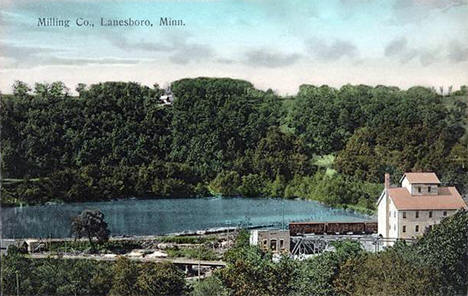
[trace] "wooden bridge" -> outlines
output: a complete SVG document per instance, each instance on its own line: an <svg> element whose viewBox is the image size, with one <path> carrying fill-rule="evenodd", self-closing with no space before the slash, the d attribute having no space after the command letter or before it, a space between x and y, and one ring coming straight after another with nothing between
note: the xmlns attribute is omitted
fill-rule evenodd
<svg viewBox="0 0 468 296"><path fill-rule="evenodd" d="M180 265L184 266L189 265L195 265L199 266L216 268L221 267L225 267L226 263L222 261L199 260L195 259L185 258L170 258L152 257L144 256L146 257L136 256L122 256L134 261L143 262L169 262L176 265ZM115 261L120 256L108 256L115 254L93 255L81 255L59 254L38 253L34 253L29 255L30 258L39 259L52 258L57 259L86 260L109 261Z"/></svg>

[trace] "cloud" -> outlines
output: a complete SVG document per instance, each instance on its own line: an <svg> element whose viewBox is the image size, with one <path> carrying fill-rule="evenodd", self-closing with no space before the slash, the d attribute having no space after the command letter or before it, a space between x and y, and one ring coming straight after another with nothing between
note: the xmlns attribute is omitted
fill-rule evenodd
<svg viewBox="0 0 468 296"><path fill-rule="evenodd" d="M384 53L385 57L392 57L397 59L401 62L400 63L404 64L409 62L418 56L418 54L417 50L409 48L407 39L405 37L401 37L401 38L394 39L393 41L389 42L385 48Z"/></svg>
<svg viewBox="0 0 468 296"><path fill-rule="evenodd" d="M414 59L418 59L422 66L427 66L440 61L447 60L454 63L468 61L468 46L461 43L455 40L446 45L440 46L440 49L420 48L413 48L409 46L407 38L401 37L393 40L386 45L384 52L385 57L394 58L398 59L403 64L410 62ZM440 53L446 51L446 55Z"/></svg>
<svg viewBox="0 0 468 296"><path fill-rule="evenodd" d="M421 21L430 19L432 13L443 13L447 12L452 9L463 6L468 5L468 0L400 0L396 0L392 6L393 12L390 21L391 24L398 25L421 22Z"/></svg>
<svg viewBox="0 0 468 296"><path fill-rule="evenodd" d="M274 68L288 66L296 63L301 56L298 54L287 54L275 52L265 49L261 50L257 49L246 52L245 58L242 62L245 64L255 66L260 66L270 68Z"/></svg>
<svg viewBox="0 0 468 296"><path fill-rule="evenodd" d="M114 58L75 58L69 57L71 58L57 57L49 57L45 59L46 64L53 65L87 65L96 64L107 65L105 64L112 65L122 65L137 64L141 62L141 60L134 59Z"/></svg>
<svg viewBox="0 0 468 296"><path fill-rule="evenodd" d="M330 43L325 41L321 39L311 39L306 42L308 49L312 56L313 56L320 60L327 61L337 60L343 57L353 58L358 56L358 50L356 46L351 42L337 39Z"/></svg>
<svg viewBox="0 0 468 296"><path fill-rule="evenodd" d="M422 1L420 0L398 0L394 2L393 7L394 9L411 10L418 9L435 10L439 10L446 11L452 8L461 6L468 5L468 0L432 0L430 1L426 0Z"/></svg>
<svg viewBox="0 0 468 296"><path fill-rule="evenodd" d="M126 59L107 57L100 58L68 57L62 56L67 53L66 51L54 48L39 47L21 46L0 42L0 57L6 61L2 66L6 68L12 68L31 67L53 65L80 65L78 66L93 64L134 64L139 63L139 60L133 59Z"/></svg>
<svg viewBox="0 0 468 296"><path fill-rule="evenodd" d="M142 40L138 41L131 41L122 36L118 37L114 36L109 38L111 43L118 48L127 51L132 51L137 50L151 52L164 52L169 54L169 60L176 64L187 64L193 61L209 60L214 59L216 55L212 47L207 45L190 41L190 35L179 34L177 35L168 35L157 42L150 42Z"/></svg>
<svg viewBox="0 0 468 296"><path fill-rule="evenodd" d="M126 38L121 36L114 36L110 35L112 36L107 36L111 43L111 44L120 49L127 51L137 50L150 51L170 51L174 50L174 45L168 45L163 42L155 43L142 40L134 42L130 41Z"/></svg>
<svg viewBox="0 0 468 296"><path fill-rule="evenodd" d="M394 56L399 54L403 52L407 49L407 39L404 37L400 38L395 39L388 44L387 45L385 48L385 56L389 57L390 56Z"/></svg>
<svg viewBox="0 0 468 296"><path fill-rule="evenodd" d="M448 46L448 59L453 62L456 63L463 62L468 60L468 46L463 46L460 42L456 41L452 41Z"/></svg>
<svg viewBox="0 0 468 296"><path fill-rule="evenodd" d="M384 53L385 57L398 59L401 64L405 64L417 58L422 66L427 66L442 60L437 50L426 48L413 48L408 45L408 41L406 37L401 37L393 40L388 43L384 49Z"/></svg>

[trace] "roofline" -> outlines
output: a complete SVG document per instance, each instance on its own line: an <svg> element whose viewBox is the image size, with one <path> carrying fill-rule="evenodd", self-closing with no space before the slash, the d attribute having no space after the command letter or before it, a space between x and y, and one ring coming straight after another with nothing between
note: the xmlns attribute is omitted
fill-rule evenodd
<svg viewBox="0 0 468 296"><path fill-rule="evenodd" d="M406 171L405 174L404 172L401 178L400 177L399 183L401 184L406 175Z"/></svg>
<svg viewBox="0 0 468 296"><path fill-rule="evenodd" d="M438 180L438 178L437 174L434 173L436 172L405 172L400 179L399 182L401 184L403 180L406 176L406 174L411 173L416 173L414 174L421 173L431 173L435 174L437 178ZM409 182L412 184L441 184L440 179L438 183L413 183Z"/></svg>
<svg viewBox="0 0 468 296"><path fill-rule="evenodd" d="M385 195L385 193L386 189L384 188L378 199L376 203L377 207L379 205L382 199Z"/></svg>

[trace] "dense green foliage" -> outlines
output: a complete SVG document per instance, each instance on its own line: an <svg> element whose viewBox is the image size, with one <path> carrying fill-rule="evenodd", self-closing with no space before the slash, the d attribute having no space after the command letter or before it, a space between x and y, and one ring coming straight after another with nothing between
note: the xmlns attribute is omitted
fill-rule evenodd
<svg viewBox="0 0 468 296"><path fill-rule="evenodd" d="M103 262L91 260L37 259L30 259L14 250L10 250L9 255L2 258L3 278L3 292L7 295L17 295L17 287L16 274L18 274L19 290L20 295L59 295L68 296L72 295L87 296L103 296L112 295L116 296L167 295L185 295L188 291L182 271L170 263L145 263L139 264L124 258L120 258L114 263Z"/></svg>
<svg viewBox="0 0 468 296"><path fill-rule="evenodd" d="M171 86L176 99L171 106L163 105L159 98L164 92L156 85L152 88L135 83L109 82L77 87L80 96L72 97L63 83L36 84L33 91L25 83L15 82L12 95L2 95L1 106L2 147L4 182L2 203L7 204L82 201L129 197L179 197L216 195L235 196L298 197L318 200L334 206L349 205L353 208L372 209L380 186L385 171L397 178L406 170L434 170L446 184L455 185L461 192L468 183L468 147L465 129L467 113L464 88L445 98L428 88L414 87L407 90L384 86L346 85L338 89L325 86L302 85L296 97L281 98L272 92L255 89L250 82L224 78L197 78L174 81ZM335 162L325 167L316 160L325 155L336 156Z"/></svg>
<svg viewBox="0 0 468 296"><path fill-rule="evenodd" d="M223 287L221 282L218 277L210 277L204 280L200 281L199 281L194 284L193 290L191 294L193 296L227 296L229 295L226 288Z"/></svg>

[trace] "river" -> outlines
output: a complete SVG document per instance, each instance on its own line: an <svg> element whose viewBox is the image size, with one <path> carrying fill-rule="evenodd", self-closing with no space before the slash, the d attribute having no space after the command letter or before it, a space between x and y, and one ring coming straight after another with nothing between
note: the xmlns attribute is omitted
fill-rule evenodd
<svg viewBox="0 0 468 296"><path fill-rule="evenodd" d="M285 225L291 221L363 221L372 219L367 216L349 212L344 210L331 208L314 201L255 198L185 198L181 199L122 200L103 202L70 203L66 204L3 208L2 213L3 238L43 238L47 237L58 238L71 236L70 227L72 218L85 209L98 209L102 211L109 226L112 235L149 235L175 233L226 227L233 227L242 225L259 226L272 224Z"/></svg>

